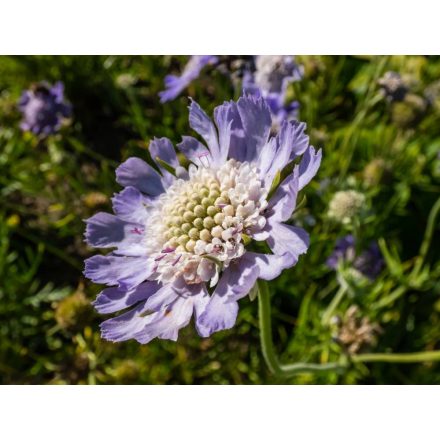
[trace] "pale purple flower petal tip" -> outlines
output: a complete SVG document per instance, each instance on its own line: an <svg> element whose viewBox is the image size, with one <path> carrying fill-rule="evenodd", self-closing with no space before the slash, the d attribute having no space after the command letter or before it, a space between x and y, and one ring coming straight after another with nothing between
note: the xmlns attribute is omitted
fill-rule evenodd
<svg viewBox="0 0 440 440"><path fill-rule="evenodd" d="M112 198L115 215L99 213L87 220L85 239L90 246L112 250L108 255L96 255L86 260L84 274L94 282L107 285L93 304L100 313L124 312L104 322L101 327L103 338L116 342L133 339L146 344L154 338L176 340L180 330L194 318L196 330L203 337L234 326L239 310L239 300L247 296L258 279L273 280L284 270L293 266L309 247L309 235L300 227L290 224L298 192L317 172L322 154L310 146L304 123L284 121L277 136L271 136L272 117L268 104L263 97L243 96L236 102L230 101L216 107L213 121L194 100L189 107L190 126L205 142L186 136L178 147L191 163L187 170L172 173L171 168L180 169L175 150L168 138L154 139L150 145L151 160L156 162L158 171L139 158L130 158L117 169L117 181L125 188ZM292 171L269 197L273 179L293 160L298 160ZM266 254L255 252L259 241L266 241L271 251Z"/></svg>
<svg viewBox="0 0 440 440"><path fill-rule="evenodd" d="M71 114L71 108L70 104L66 103L64 97L64 83L58 82L51 86L47 82L43 82L30 89L23 92L18 103L18 107L23 116L20 126L23 131L29 131L37 135L48 135L57 132L61 126L63 118L68 118Z"/></svg>
<svg viewBox="0 0 440 440"><path fill-rule="evenodd" d="M243 72L242 84L243 92L257 97L261 96L266 99L273 117L273 127L276 128L280 126L283 120L293 120L298 118L299 102L286 102L286 94L288 85L293 82L301 80L304 74L303 67L295 61L295 57L280 55L261 55L252 57L253 61L249 63L243 63L246 67ZM210 65L220 67L220 57L209 55L202 56L191 56L181 75L169 75L164 78L165 90L159 93L162 103L175 99L192 82L198 78L205 66Z"/></svg>
<svg viewBox="0 0 440 440"><path fill-rule="evenodd" d="M174 75L169 75L165 77L165 90L159 93L162 103L175 99L186 87L200 75L202 69L207 65L214 64L218 61L218 57L211 55L196 55L191 57L180 76Z"/></svg>

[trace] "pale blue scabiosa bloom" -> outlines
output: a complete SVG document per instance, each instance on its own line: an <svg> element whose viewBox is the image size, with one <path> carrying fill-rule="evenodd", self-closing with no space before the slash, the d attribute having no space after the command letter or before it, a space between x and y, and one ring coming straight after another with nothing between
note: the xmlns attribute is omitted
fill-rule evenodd
<svg viewBox="0 0 440 440"><path fill-rule="evenodd" d="M71 116L71 106L65 102L64 95L64 86L62 82L58 82L51 86L47 82L42 82L34 87L23 92L18 103L19 109L23 116L20 126L22 130L31 132L38 135L47 135L55 133L60 127L63 119Z"/></svg>
<svg viewBox="0 0 440 440"><path fill-rule="evenodd" d="M272 113L274 126L278 128L284 119L292 120L297 118L299 106L297 100L286 104L286 94L288 85L303 78L303 67L296 62L294 56L274 55L260 55L252 57L242 57L243 68L242 88L244 93L265 98ZM169 75L165 77L165 90L159 93L162 102L173 100L193 81L199 76L202 69L207 65L215 65L220 68L219 64L223 60L226 64L222 66L224 71L233 68L227 61L228 58L235 58L235 62L241 57L217 57L212 55L192 56L185 67L181 76Z"/></svg>
<svg viewBox="0 0 440 440"><path fill-rule="evenodd" d="M255 71L251 72L246 72L243 79L243 88L244 92L256 96L261 96L266 99L273 116L273 125L278 128L284 120L289 120L296 119L298 115L299 103L295 101L286 104L286 95L289 84L295 81L299 81L303 76L303 67L296 63L293 56L273 55L255 56Z"/></svg>
<svg viewBox="0 0 440 440"><path fill-rule="evenodd" d="M279 94L284 94L288 85L292 82L302 79L303 75L303 67L297 64L293 56L277 55L264 55L255 57L255 63L254 82L258 88L262 91L262 95L266 98L274 93Z"/></svg>
<svg viewBox="0 0 440 440"><path fill-rule="evenodd" d="M355 242L354 236L350 234L337 240L333 253L330 256L327 261L327 266L332 269L336 270L341 261L350 263L352 267L371 280L374 280L380 273L384 265L384 261L378 245L374 242L370 244L368 248L364 250L358 255L356 255Z"/></svg>
<svg viewBox="0 0 440 440"><path fill-rule="evenodd" d="M167 75L164 80L165 84L165 90L159 93L162 103L175 99L189 84L199 76L202 69L207 65L217 63L218 59L216 56L210 55L196 55L191 57L180 76L174 75Z"/></svg>
<svg viewBox="0 0 440 440"><path fill-rule="evenodd" d="M113 341L135 340L144 344L155 338L177 340L179 329L189 324L193 315L198 333L205 338L217 331L231 328L235 323L238 311L238 300L248 295L258 278L271 280L279 276L282 271L296 264L300 255L308 251L309 235L301 228L288 224L296 205L297 194L315 175L320 165L321 153L310 146L304 123L284 121L277 136L270 136L272 122L270 111L264 99L245 95L236 102L230 101L215 108L213 122L195 101L189 105L189 121L191 128L201 136L206 144L186 135L177 147L191 162L187 170L179 165L173 145L167 138L153 139L149 149L152 160L156 162L158 171L139 158L130 158L116 169L116 181L126 188L112 198L115 215L99 213L87 220L85 237L89 245L100 248L115 248L110 254L92 256L85 263L85 275L93 281L110 286L101 292L93 304L100 313L128 311L104 322L101 327L103 338ZM276 177L292 160L298 162L269 198L269 192ZM267 241L271 253L263 254L255 250L255 243Z"/></svg>

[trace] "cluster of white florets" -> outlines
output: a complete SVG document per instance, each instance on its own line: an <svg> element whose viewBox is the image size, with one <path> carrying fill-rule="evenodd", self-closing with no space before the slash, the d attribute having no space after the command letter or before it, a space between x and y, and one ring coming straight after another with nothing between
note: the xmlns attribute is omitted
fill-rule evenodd
<svg viewBox="0 0 440 440"><path fill-rule="evenodd" d="M328 216L333 219L344 224L348 224L354 220L352 219L359 215L366 201L365 195L354 190L349 190L345 191L339 191L334 194L329 204Z"/></svg>
<svg viewBox="0 0 440 440"><path fill-rule="evenodd" d="M153 205L148 207L149 216L145 237L147 249L155 259L155 276L160 281L169 281L181 275L190 284L211 281L211 287L217 283L220 272L233 260L242 256L245 251L243 240L245 235L260 230L265 226L266 220L262 213L267 205L267 190L258 177L256 168L248 163L242 163L231 159L218 169L190 166L188 180L178 179L158 199Z"/></svg>

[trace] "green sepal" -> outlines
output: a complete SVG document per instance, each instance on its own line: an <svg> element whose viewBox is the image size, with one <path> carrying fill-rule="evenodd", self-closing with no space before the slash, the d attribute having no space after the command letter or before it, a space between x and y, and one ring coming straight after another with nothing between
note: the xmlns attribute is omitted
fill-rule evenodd
<svg viewBox="0 0 440 440"><path fill-rule="evenodd" d="M176 176L176 170L169 164L158 157L155 158L155 159L159 165L174 176Z"/></svg>
<svg viewBox="0 0 440 440"><path fill-rule="evenodd" d="M255 283L254 285L249 292L249 297L251 302L255 300L257 298L259 291L258 287L258 283Z"/></svg>
<svg viewBox="0 0 440 440"><path fill-rule="evenodd" d="M277 188L280 183L281 177L281 171L277 171L277 172L272 182L268 198L270 198Z"/></svg>
<svg viewBox="0 0 440 440"><path fill-rule="evenodd" d="M242 233L241 235L244 245L247 246L252 240L252 239L249 235Z"/></svg>

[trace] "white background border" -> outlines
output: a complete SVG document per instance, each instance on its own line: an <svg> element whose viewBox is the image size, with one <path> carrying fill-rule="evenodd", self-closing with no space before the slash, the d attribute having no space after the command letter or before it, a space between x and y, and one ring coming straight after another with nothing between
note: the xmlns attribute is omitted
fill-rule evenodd
<svg viewBox="0 0 440 440"><path fill-rule="evenodd" d="M2 0L0 7L0 53L25 54L35 53L64 54L260 54L268 53L326 54L440 54L439 20L440 3L433 0L228 0L35 0Z"/></svg>
<svg viewBox="0 0 440 440"><path fill-rule="evenodd" d="M278 53L311 54L440 54L439 8L434 1L382 0L357 1L353 0L220 0L159 0L80 0L70 1L48 0L2 0L0 8L0 53L7 54L247 54ZM245 439L424 439L438 438L439 387L320 387L316 386L266 387L105 387L5 386L0 388L0 434L2 439L87 439L97 438L130 440L139 438L228 440Z"/></svg>
<svg viewBox="0 0 440 440"><path fill-rule="evenodd" d="M140 386L36 386L32 387L6 386L0 389L0 433L2 439L88 440L93 438L128 440L138 439L221 440L345 439L365 440L400 439L438 439L439 388L435 387L387 386L347 386L343 387L315 386L157 386L144 387Z"/></svg>

